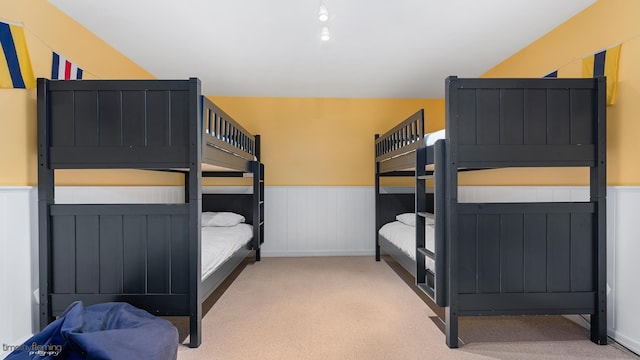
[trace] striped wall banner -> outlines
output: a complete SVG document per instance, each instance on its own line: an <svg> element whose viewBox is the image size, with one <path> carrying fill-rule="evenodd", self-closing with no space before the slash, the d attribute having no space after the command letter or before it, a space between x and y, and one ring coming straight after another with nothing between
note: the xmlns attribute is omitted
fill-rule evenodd
<svg viewBox="0 0 640 360"><path fill-rule="evenodd" d="M78 80L82 79L83 70L75 64L71 62L65 57L53 51L52 67L52 71L51 80Z"/></svg>
<svg viewBox="0 0 640 360"><path fill-rule="evenodd" d="M23 26L16 24L11 24L0 21L0 51L3 55L0 59L0 88L27 88L25 89L35 88L36 83L24 34Z"/></svg>
<svg viewBox="0 0 640 360"><path fill-rule="evenodd" d="M619 61L619 57L621 48L621 44L618 45L589 56L583 59L582 76L585 77L597 77L606 76L607 94L607 105L611 105L615 103L615 101L617 90L617 85Z"/></svg>

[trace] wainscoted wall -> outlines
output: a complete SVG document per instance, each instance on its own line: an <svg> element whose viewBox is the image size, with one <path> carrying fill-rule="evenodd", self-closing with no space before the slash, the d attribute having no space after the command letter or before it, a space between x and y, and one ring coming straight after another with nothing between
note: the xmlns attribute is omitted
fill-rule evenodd
<svg viewBox="0 0 640 360"><path fill-rule="evenodd" d="M37 230L37 216L35 209L37 198L35 189L30 187L0 187L0 342L3 346L0 350L0 358L8 354L8 346L16 346L22 344L33 332L32 324L33 314L37 314L37 308L31 294L37 286Z"/></svg>
<svg viewBox="0 0 640 360"><path fill-rule="evenodd" d="M264 256L372 256L374 251L374 187L267 187L265 195L265 243L263 249ZM10 345L20 344L37 329L33 324L37 318L37 305L32 295L37 286L37 190L29 187L0 188L0 278L2 289L0 293L0 342ZM640 307L640 289L637 285L637 278L640 268L637 258L640 253L640 237L636 228L637 216L640 212L640 187L608 187L608 282L610 289L608 296L609 335L635 352L640 353ZM182 187L57 187L55 200L59 203L167 202L178 203L183 201ZM463 201L579 201L588 199L588 189L584 187L505 187L469 186L460 188L459 198ZM206 187L203 192L248 193L251 187ZM384 188L388 192L412 190L404 188Z"/></svg>
<svg viewBox="0 0 640 360"><path fill-rule="evenodd" d="M640 355L640 293L640 289L638 277L640 273L640 237L638 228L640 209L640 187L609 187L607 198L607 261L608 283L611 290L608 296L608 334L616 340L636 353Z"/></svg>
<svg viewBox="0 0 640 360"><path fill-rule="evenodd" d="M373 255L375 239L374 206L375 197L373 187L324 187L267 187L265 191L265 242L263 250L264 256L316 256L320 255L347 256Z"/></svg>

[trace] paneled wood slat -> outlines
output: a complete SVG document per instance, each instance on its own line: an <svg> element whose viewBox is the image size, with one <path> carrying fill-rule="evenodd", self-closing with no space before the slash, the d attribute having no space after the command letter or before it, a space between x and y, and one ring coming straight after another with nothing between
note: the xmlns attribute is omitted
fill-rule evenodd
<svg viewBox="0 0 640 360"><path fill-rule="evenodd" d="M81 147L88 146L90 147L98 145L98 116L97 93L94 91L76 91L74 94L74 113L75 132L74 136L75 140L75 145Z"/></svg>
<svg viewBox="0 0 640 360"><path fill-rule="evenodd" d="M145 126L146 140L145 145L150 146L168 146L169 142L169 134L168 129L172 129L169 125L170 121L170 112L169 91L148 91L146 94L146 117Z"/></svg>
<svg viewBox="0 0 640 360"><path fill-rule="evenodd" d="M546 215L541 213L524 214L524 217L524 288L524 292L546 292L547 286L547 253L546 230L547 226Z"/></svg>
<svg viewBox="0 0 640 360"><path fill-rule="evenodd" d="M123 146L122 129L122 118L120 109L122 109L121 98L121 92L117 91L102 91L98 93L98 101L101 105L98 111L98 130L99 146Z"/></svg>
<svg viewBox="0 0 640 360"><path fill-rule="evenodd" d="M99 240L99 217L94 215L84 216L76 216L76 232L75 237L76 257L75 261L76 265L76 292L85 294L98 293L100 281L99 271L100 257L99 253L100 247Z"/></svg>
<svg viewBox="0 0 640 360"><path fill-rule="evenodd" d="M507 89L501 90L500 97L500 127L499 131L501 144L524 144L524 103L523 105L524 97L523 92L525 91L521 89Z"/></svg>
<svg viewBox="0 0 640 360"><path fill-rule="evenodd" d="M476 144L500 144L500 119L498 116L500 113L500 91L493 89L478 89L476 92L476 136Z"/></svg>
<svg viewBox="0 0 640 360"><path fill-rule="evenodd" d="M123 287L124 293L134 294L137 293L145 293L146 289L146 278L145 274L146 268L146 234L147 228L145 216L128 216L123 219L123 236L124 244L123 248L124 252L123 263L123 276L124 280Z"/></svg>
<svg viewBox="0 0 640 360"><path fill-rule="evenodd" d="M477 246L476 244L478 267L477 269L478 293L496 293L500 292L500 220L500 215L495 215L478 215L477 234Z"/></svg>
<svg viewBox="0 0 640 360"><path fill-rule="evenodd" d="M121 293L123 286L123 242L122 231L123 225L121 216L110 215L100 216L100 259L99 263L100 275L100 293Z"/></svg>
<svg viewBox="0 0 640 360"><path fill-rule="evenodd" d="M57 293L75 293L76 260L75 233L76 228L75 223L75 218L72 216L58 216L53 218L51 226L52 230L52 258L53 280L52 292Z"/></svg>
<svg viewBox="0 0 640 360"><path fill-rule="evenodd" d="M172 232L170 227L171 225L170 217L166 215L147 216L147 236L146 240L147 252L147 262L146 273L154 275L152 276L147 276L147 293L168 293L170 288L171 254L171 241L170 236Z"/></svg>
<svg viewBox="0 0 640 360"><path fill-rule="evenodd" d="M506 293L513 292L522 292L524 288L524 254L523 250L524 246L523 239L523 215L519 214L507 214L501 216L500 227L500 249L499 253L500 259L500 292Z"/></svg>

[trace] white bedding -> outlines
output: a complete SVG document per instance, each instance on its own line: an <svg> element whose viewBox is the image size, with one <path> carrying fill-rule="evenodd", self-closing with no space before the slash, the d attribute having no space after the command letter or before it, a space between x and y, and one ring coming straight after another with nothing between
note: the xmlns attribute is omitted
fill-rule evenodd
<svg viewBox="0 0 640 360"><path fill-rule="evenodd" d="M409 257L415 261L416 251L416 228L405 224L399 221L394 221L381 226L383 227L379 230L379 234L396 246L409 256ZM425 247L432 252L434 251L434 237L435 227L431 224L427 224L425 227ZM425 257L425 263L427 268L433 271L434 267L434 263L432 259Z"/></svg>
<svg viewBox="0 0 640 360"><path fill-rule="evenodd" d="M204 279L216 270L218 266L222 264L227 259L236 251L246 244L253 236L253 229L252 225L241 223L237 225L228 227L202 227L201 256L201 261L202 279Z"/></svg>
<svg viewBox="0 0 640 360"><path fill-rule="evenodd" d="M426 146L429 146L434 145L437 140L444 139L446 138L446 134L445 129L442 129L437 131L425 134L425 142Z"/></svg>

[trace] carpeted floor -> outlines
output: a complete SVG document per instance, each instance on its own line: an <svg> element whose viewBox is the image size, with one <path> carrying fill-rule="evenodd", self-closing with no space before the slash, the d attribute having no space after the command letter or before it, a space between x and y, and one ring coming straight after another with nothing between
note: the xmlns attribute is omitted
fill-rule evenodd
<svg viewBox="0 0 640 360"><path fill-rule="evenodd" d="M203 319L202 345L195 349L187 348L186 323L175 321L185 345L179 346L178 359L324 359L596 359L639 359L632 354L612 345L600 346L590 343L588 331L562 316L460 318L461 348L447 349L437 308L432 309L411 284L412 280L393 263L377 262L371 257L310 257L305 258L265 258L259 263L248 264L226 290L213 295L205 307L206 314Z"/></svg>

